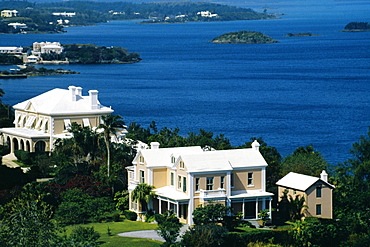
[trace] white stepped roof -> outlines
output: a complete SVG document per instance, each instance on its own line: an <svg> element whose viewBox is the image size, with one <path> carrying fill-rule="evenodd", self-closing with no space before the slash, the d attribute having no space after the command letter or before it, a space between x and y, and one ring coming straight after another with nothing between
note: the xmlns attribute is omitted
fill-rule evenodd
<svg viewBox="0 0 370 247"><path fill-rule="evenodd" d="M30 99L12 106L16 110L29 111L52 116L55 115L66 115L89 114L109 114L114 111L109 107L102 106L98 100L97 102L98 106L96 110L91 107L91 101L90 96L75 95L76 100L72 100L72 95L70 90L56 88Z"/></svg>

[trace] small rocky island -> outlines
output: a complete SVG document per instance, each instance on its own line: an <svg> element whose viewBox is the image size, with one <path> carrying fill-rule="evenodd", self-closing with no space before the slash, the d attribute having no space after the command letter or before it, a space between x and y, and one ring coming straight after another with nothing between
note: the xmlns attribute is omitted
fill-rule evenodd
<svg viewBox="0 0 370 247"><path fill-rule="evenodd" d="M284 36L285 37L306 37L315 36L319 36L319 34L305 33L289 33Z"/></svg>
<svg viewBox="0 0 370 247"><path fill-rule="evenodd" d="M343 32L357 32L370 31L370 23L364 22L349 22L344 28Z"/></svg>
<svg viewBox="0 0 370 247"><path fill-rule="evenodd" d="M239 31L237 32L232 32L223 34L215 38L211 41L212 43L231 44L256 44L275 43L279 43L279 41L275 40L270 37L259 32L253 31Z"/></svg>

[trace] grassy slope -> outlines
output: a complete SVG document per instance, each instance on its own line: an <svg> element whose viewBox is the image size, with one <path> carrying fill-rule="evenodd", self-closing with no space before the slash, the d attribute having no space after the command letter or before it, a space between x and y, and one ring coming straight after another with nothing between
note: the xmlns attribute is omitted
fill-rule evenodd
<svg viewBox="0 0 370 247"><path fill-rule="evenodd" d="M99 240L102 244L102 247L124 246L137 247L159 247L162 242L146 239L123 237L116 235L120 233L132 231L146 230L150 230L155 229L158 225L143 222L124 220L126 221L118 222L96 223L92 223L80 225L86 227L94 227L95 230L100 233L101 236ZM75 226L67 226L66 229L68 235L70 234L72 229ZM112 236L108 236L107 232L109 227Z"/></svg>

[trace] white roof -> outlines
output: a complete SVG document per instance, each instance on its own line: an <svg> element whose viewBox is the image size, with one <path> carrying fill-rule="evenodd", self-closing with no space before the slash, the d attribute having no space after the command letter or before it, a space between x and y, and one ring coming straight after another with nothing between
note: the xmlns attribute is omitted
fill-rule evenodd
<svg viewBox="0 0 370 247"><path fill-rule="evenodd" d="M236 169L240 168L261 167L267 166L267 164L260 152L251 148L246 149L221 150L217 151L205 151L201 154L185 155L181 155L182 160L184 161L185 165L189 172L217 171L224 171Z"/></svg>
<svg viewBox="0 0 370 247"><path fill-rule="evenodd" d="M168 148L148 149L144 149L139 151L135 159L134 160L134 164L141 153L144 157L146 161L147 165L147 167L172 167L173 165L171 162L171 156L177 157L176 158L182 154L199 153L203 152L202 148L199 146L193 146L189 147L180 147Z"/></svg>
<svg viewBox="0 0 370 247"><path fill-rule="evenodd" d="M138 157L142 154L146 162L147 167L151 168L158 167L175 167L171 160L172 155L176 160L176 164L181 160L183 161L188 172L228 171L240 168L265 167L268 165L259 151L251 148L243 149L224 150L216 151L205 151L199 146L195 146L191 147L162 148L152 149L148 149L140 150L133 162L133 164L137 164Z"/></svg>
<svg viewBox="0 0 370 247"><path fill-rule="evenodd" d="M20 110L24 111L32 108L32 111L35 112L51 116L56 115L66 115L93 114L109 114L113 112L111 108L100 105L100 101L97 101L98 105L97 109L92 109L91 105L90 96L82 96L76 95L76 100L73 102L72 97L70 90L56 88L44 93L40 95L15 105L12 107L16 110Z"/></svg>
<svg viewBox="0 0 370 247"><path fill-rule="evenodd" d="M187 193L185 193L181 192L172 187L168 186L164 186L166 187L163 187L156 189L153 190L157 196L160 196L168 198L174 200L178 201L179 200L187 200L191 198L185 194Z"/></svg>
<svg viewBox="0 0 370 247"><path fill-rule="evenodd" d="M24 128L2 128L1 131L3 133L19 136L27 138L38 138L43 139L50 138L50 135L41 131L32 129Z"/></svg>
<svg viewBox="0 0 370 247"><path fill-rule="evenodd" d="M322 180L318 177L315 177L307 175L300 174L292 172L290 172L276 183L279 186L295 189L302 191L305 191L311 186L315 183L320 180L325 183L333 187L335 187L334 186Z"/></svg>

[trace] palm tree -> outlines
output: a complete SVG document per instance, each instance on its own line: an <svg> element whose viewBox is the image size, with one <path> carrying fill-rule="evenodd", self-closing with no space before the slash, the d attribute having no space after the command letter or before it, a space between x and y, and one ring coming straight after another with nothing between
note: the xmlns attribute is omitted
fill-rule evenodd
<svg viewBox="0 0 370 247"><path fill-rule="evenodd" d="M301 220L301 219L303 215L303 210L308 207L305 203L305 198L302 196L301 198L298 194L294 199L290 194L289 197L289 202L291 219L294 221L295 220Z"/></svg>
<svg viewBox="0 0 370 247"><path fill-rule="evenodd" d="M110 138L112 134L116 136L117 132L118 132L119 128L123 128L124 124L124 122L121 116L119 115L105 115L101 117L103 123L97 127L103 129L104 143L105 141L107 156L107 176L109 179L110 175L110 167L111 169L110 158L111 153L110 146Z"/></svg>
<svg viewBox="0 0 370 247"><path fill-rule="evenodd" d="M143 211L147 211L148 208L147 205L149 202L149 200L155 196L155 194L152 190L155 188L154 186L143 183L139 184L138 184L136 188L132 191L132 200L135 201L139 201L142 206Z"/></svg>

